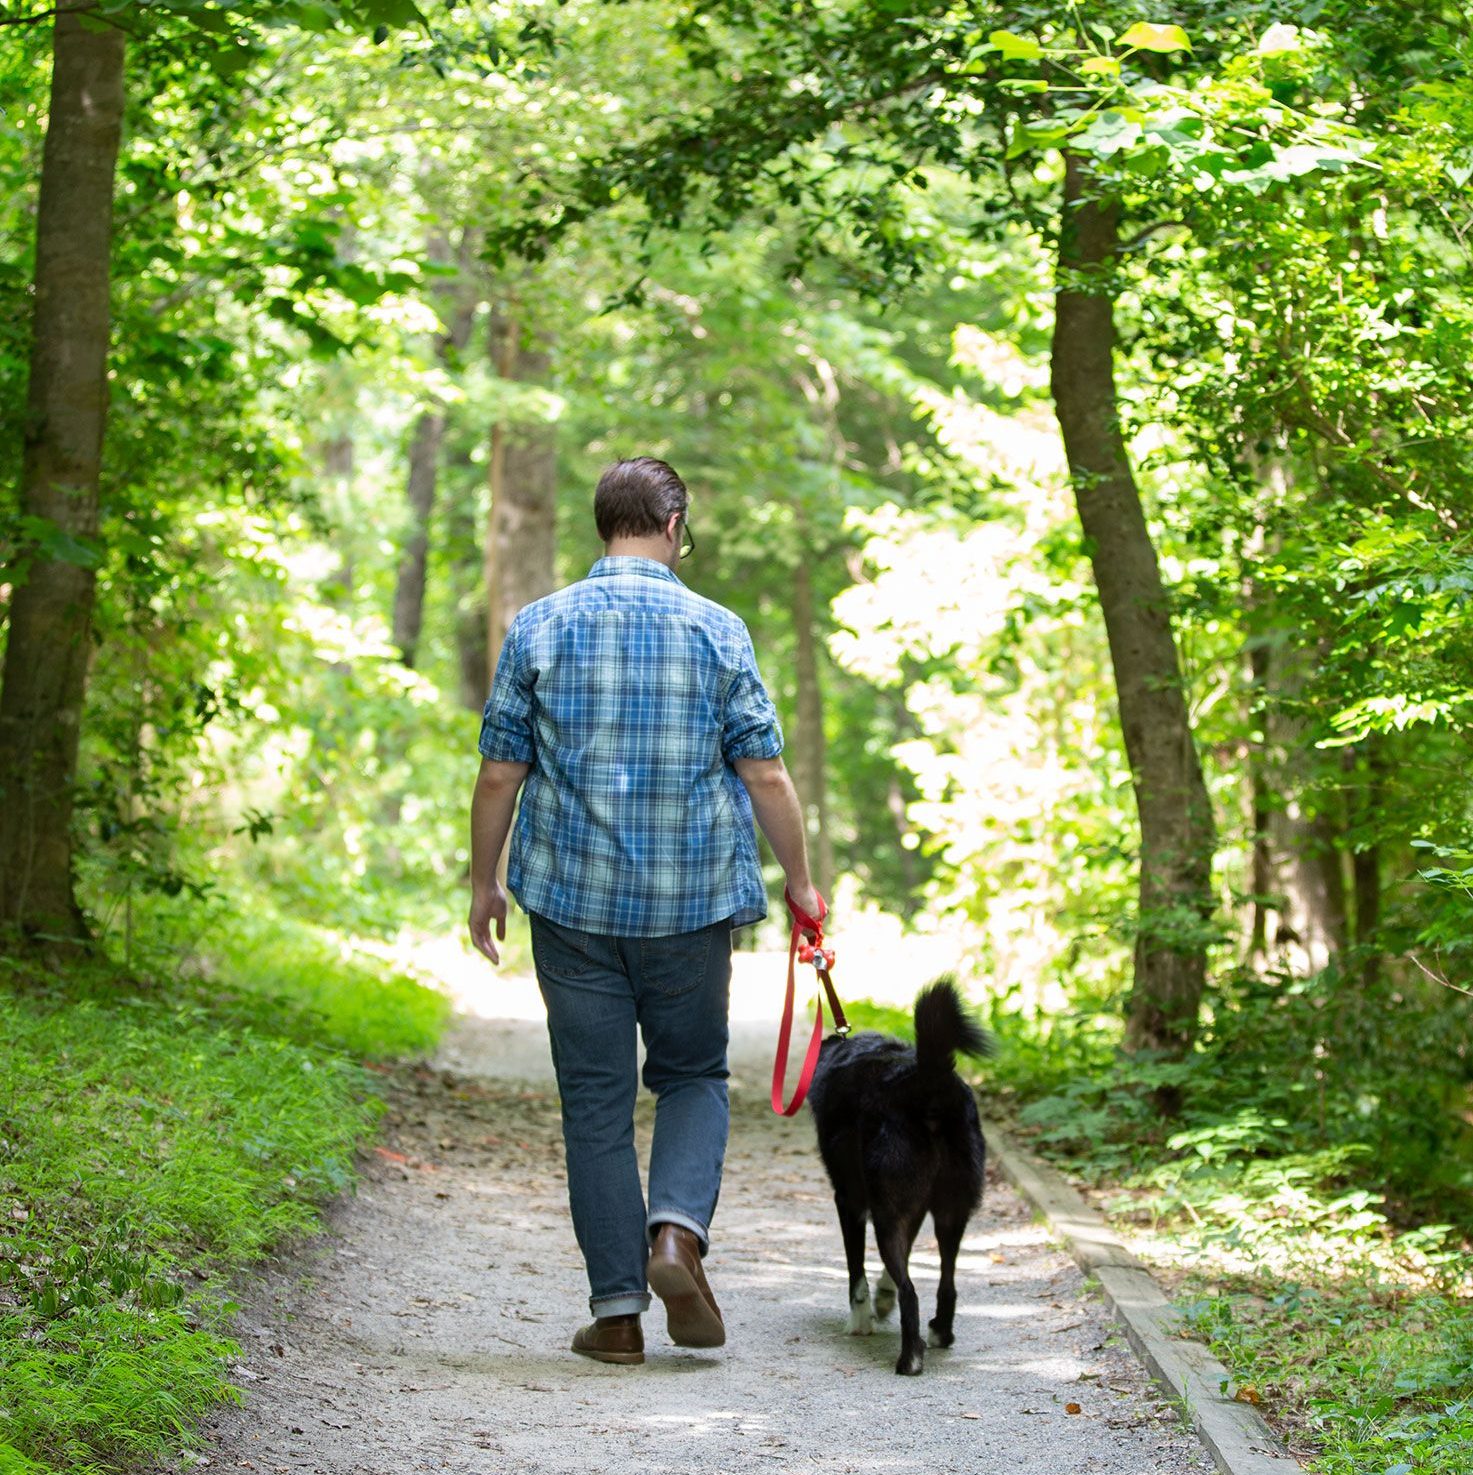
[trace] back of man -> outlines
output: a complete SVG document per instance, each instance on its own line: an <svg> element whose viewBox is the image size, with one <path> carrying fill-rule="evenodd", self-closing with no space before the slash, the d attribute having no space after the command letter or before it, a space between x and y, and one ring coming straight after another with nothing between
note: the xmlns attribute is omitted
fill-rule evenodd
<svg viewBox="0 0 1473 1475"><path fill-rule="evenodd" d="M529 725L537 761L525 782L508 875L513 893L529 912L591 931L646 936L685 932L729 917L739 926L765 915L749 799L732 766L740 758L775 758L782 749L781 732L759 678L745 626L731 613L689 591L667 567L648 558L619 556L600 559L586 579L523 610L512 626L502 657L514 679L498 683L486 713L481 749L484 757L518 751L516 737Z"/></svg>
<svg viewBox="0 0 1473 1475"><path fill-rule="evenodd" d="M719 1189L728 1122L726 1053L731 930L767 913L753 830L754 809L800 906L818 910L807 868L801 810L781 762L782 735L743 623L730 612L686 589L674 571L689 542L687 489L666 463L641 457L609 467L595 493L595 517L606 551L586 579L521 611L508 633L481 728L482 768L472 809L472 939L495 962L490 923L504 936L506 901L494 873L519 787L526 782L507 871L510 889L531 917L533 949L560 1089L573 1221L589 1274L594 1324L576 1334L573 1350L608 1362L643 1362L642 1314L652 1287L665 1302L672 1339L684 1346L717 1346L725 1339L724 1324L702 1268ZM646 1210L632 1141L638 1032L646 1045L645 1083L658 1097Z"/></svg>

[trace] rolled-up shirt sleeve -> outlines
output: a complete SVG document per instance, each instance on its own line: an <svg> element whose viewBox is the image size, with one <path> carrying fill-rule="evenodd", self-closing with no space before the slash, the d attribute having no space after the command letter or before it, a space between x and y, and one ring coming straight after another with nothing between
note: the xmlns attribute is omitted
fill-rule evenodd
<svg viewBox="0 0 1473 1475"><path fill-rule="evenodd" d="M490 695L484 707L479 739L479 752L487 760L532 764L535 760L532 720L532 684L525 660L522 630L514 619L500 653Z"/></svg>
<svg viewBox="0 0 1473 1475"><path fill-rule="evenodd" d="M722 718L722 751L727 764L740 759L763 759L778 757L783 749L783 735L776 711L762 682L749 633L743 626L736 653L735 673L728 691Z"/></svg>

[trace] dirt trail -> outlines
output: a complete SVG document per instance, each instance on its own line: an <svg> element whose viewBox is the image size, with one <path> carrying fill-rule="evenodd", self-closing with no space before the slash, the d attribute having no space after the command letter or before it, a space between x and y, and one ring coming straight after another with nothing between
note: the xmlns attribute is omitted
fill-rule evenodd
<svg viewBox="0 0 1473 1475"><path fill-rule="evenodd" d="M729 1345L713 1354L672 1348L658 1306L646 1319L647 1365L620 1369L582 1360L564 1349L586 1316L586 1285L567 1217L557 1111L542 1027L523 1021L462 1020L436 1063L401 1077L380 1147L369 1152L359 1193L333 1213L329 1234L260 1282L240 1318L244 1406L215 1416L195 1467L336 1475L402 1475L406 1472L645 1475L685 1472L1034 1472L1038 1475L1179 1475L1211 1468L1199 1445L1164 1408L1067 1257L1051 1248L1015 1193L994 1178L961 1254L956 1347L930 1353L921 1379L896 1378L894 1321L868 1339L846 1336L846 1290L838 1231L807 1118L781 1123L766 1106L763 1077L771 1031L739 1028L733 1055L733 1134L708 1271L729 1323ZM924 1230L912 1263L926 1317L935 1298L935 1246ZM640 1100L640 1138L647 1149L652 1103Z"/></svg>

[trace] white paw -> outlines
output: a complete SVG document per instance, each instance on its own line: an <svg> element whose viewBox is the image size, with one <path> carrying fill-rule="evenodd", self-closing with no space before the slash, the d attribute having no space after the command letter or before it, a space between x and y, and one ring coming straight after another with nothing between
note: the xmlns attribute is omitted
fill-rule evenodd
<svg viewBox="0 0 1473 1475"><path fill-rule="evenodd" d="M874 1317L870 1305L867 1301L861 1304L851 1305L848 1330L850 1335L859 1336L868 1336L873 1334L875 1327Z"/></svg>
<svg viewBox="0 0 1473 1475"><path fill-rule="evenodd" d="M932 1348L942 1348L946 1347L950 1344L948 1340L943 1338L934 1330L929 1330L927 1336L927 1345Z"/></svg>

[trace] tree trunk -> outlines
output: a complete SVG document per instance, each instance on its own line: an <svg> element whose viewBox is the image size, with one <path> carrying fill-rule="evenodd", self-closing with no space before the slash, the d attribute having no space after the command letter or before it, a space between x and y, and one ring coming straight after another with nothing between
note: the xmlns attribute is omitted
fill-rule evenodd
<svg viewBox="0 0 1473 1475"><path fill-rule="evenodd" d="M483 544L479 503L486 475L472 458L470 442L452 434L453 448L446 458L444 479L447 494L444 533L449 549L449 577L452 583L458 700L465 709L481 712L488 695L486 676L488 667L486 598Z"/></svg>
<svg viewBox="0 0 1473 1475"><path fill-rule="evenodd" d="M834 860L827 814L826 749L811 573L807 560L800 558L793 576L792 616L795 638L796 721L793 737L793 778L802 806L815 887L828 899L832 899Z"/></svg>
<svg viewBox="0 0 1473 1475"><path fill-rule="evenodd" d="M1326 760L1313 746L1305 716L1305 688L1319 654L1300 634L1301 617L1276 606L1273 596L1252 576L1245 582L1244 603L1253 633L1251 667L1261 735L1250 760L1255 820L1253 885L1255 914L1250 956L1254 967L1305 976L1321 971L1341 952L1348 940L1347 900L1342 845L1344 818L1337 760ZM1263 532L1293 514L1295 483L1288 453L1281 445L1271 455L1248 454L1262 498L1258 530L1245 551L1252 563L1269 556L1278 545Z"/></svg>
<svg viewBox="0 0 1473 1475"><path fill-rule="evenodd" d="M413 668L423 621L430 523L436 490L438 460L446 423L445 411L438 404L425 409L416 420L410 443L406 492L409 509L409 530L398 571L393 612L393 640L405 665ZM441 306L446 330L435 338L436 361L450 369L469 340L481 296L473 271L481 235L467 228L463 230L456 255L457 275ZM429 241L428 259L444 264L450 261L449 242L437 234Z"/></svg>
<svg viewBox="0 0 1473 1475"><path fill-rule="evenodd" d="M507 631L517 612L526 604L551 592L555 586L556 440L551 424L509 425L499 422L493 429L490 469L491 503L484 549L488 605L487 616L488 686ZM518 325L508 321L502 323L496 363L501 377L526 382L545 382L551 362L547 350L522 346Z"/></svg>
<svg viewBox="0 0 1473 1475"><path fill-rule="evenodd" d="M1251 869L1252 916L1247 950L1250 969L1261 973L1268 965L1270 915L1273 909L1274 879L1269 835L1271 798L1267 756L1267 712L1260 710L1256 716L1263 737L1250 743L1248 761L1252 832ZM1269 655L1261 641L1253 641L1249 650L1250 690L1256 694L1261 707L1267 682ZM1251 584L1246 594L1246 606L1250 616L1255 605Z"/></svg>
<svg viewBox="0 0 1473 1475"><path fill-rule="evenodd" d="M1269 897L1265 927L1266 958L1270 965L1302 977L1323 970L1347 943L1347 900L1340 838L1344 820L1330 809L1340 798L1322 770L1325 766L1311 744L1302 712L1304 680L1315 653L1285 641L1276 650L1263 649L1255 666L1264 687L1264 753L1260 768L1260 804L1266 822L1259 838L1262 856L1264 891Z"/></svg>
<svg viewBox="0 0 1473 1475"><path fill-rule="evenodd" d="M1381 853L1379 841L1364 832L1375 823L1385 804L1382 749L1383 739L1371 734L1354 754L1355 836L1352 851L1352 876L1354 907L1354 939L1361 956L1361 982L1369 988L1381 980L1382 966L1378 934L1381 921Z"/></svg>
<svg viewBox="0 0 1473 1475"><path fill-rule="evenodd" d="M1051 383L1083 531L1087 537L1114 669L1121 723L1137 801L1141 835L1138 924L1133 987L1126 1006L1126 1048L1184 1054L1195 1038L1205 978L1207 924L1213 908L1209 873L1215 844L1214 824L1187 711L1167 599L1119 422L1114 372L1113 276L1119 244L1119 202L1101 197L1078 157L1068 153L1060 230Z"/></svg>
<svg viewBox="0 0 1473 1475"><path fill-rule="evenodd" d="M107 365L110 328L110 256L114 183L124 107L124 34L115 27L88 28L79 16L85 0L61 0L54 27L52 84L36 226L35 302L20 502L33 537L16 578L0 705L0 919L33 934L82 940L87 930L75 895L71 823L95 584L90 541L98 531L100 466L108 396Z"/></svg>
<svg viewBox="0 0 1473 1475"><path fill-rule="evenodd" d="M420 413L411 436L406 489L410 515L409 533L401 557L397 575L392 621L392 638L404 665L413 669L422 626L428 562L429 524L434 501L439 453L446 423L444 413L437 408Z"/></svg>

